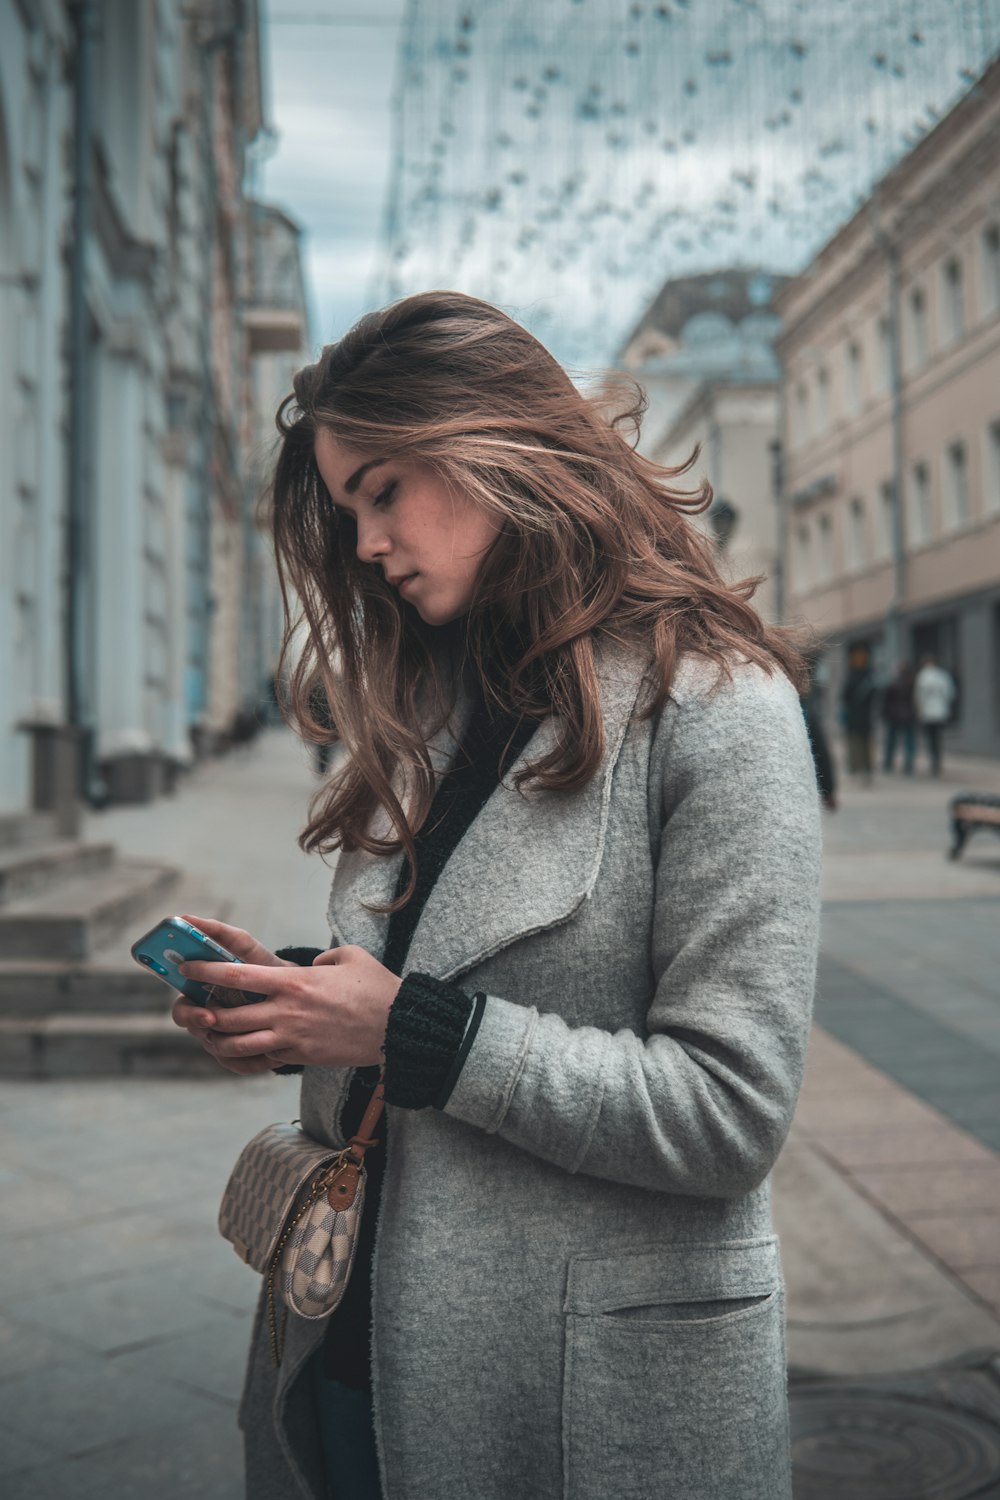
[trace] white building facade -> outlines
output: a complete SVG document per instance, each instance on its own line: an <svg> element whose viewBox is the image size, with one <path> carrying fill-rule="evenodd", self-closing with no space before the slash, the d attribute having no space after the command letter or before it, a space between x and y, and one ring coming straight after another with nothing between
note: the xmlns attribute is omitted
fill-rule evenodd
<svg viewBox="0 0 1000 1500"><path fill-rule="evenodd" d="M762 578L753 604L765 618L774 619L780 611L780 561L775 493L775 446L778 435L780 370L773 346L781 326L771 304L784 279L760 270L725 269L675 280L666 284L627 342L619 361L643 386L649 403L640 446L643 453L668 467L686 463L697 449L698 460L679 485L693 489L706 477L715 492L712 507L694 522L717 541L722 571L734 581L749 577Z"/></svg>
<svg viewBox="0 0 1000 1500"><path fill-rule="evenodd" d="M781 295L786 460L785 541L790 616L807 622L826 645L831 700L835 702L849 652L856 645L868 647L882 676L891 676L897 661L934 655L955 675L960 691L951 737L957 749L992 754L1000 753L1000 62L995 62L954 108L876 187L872 196Z"/></svg>
<svg viewBox="0 0 1000 1500"><path fill-rule="evenodd" d="M229 0L85 0L78 4L0 0L0 432L0 568L0 812L45 807L79 760L83 795L129 801L155 796L201 751L217 748L252 707L239 653L247 606L248 459L255 425L248 309L252 309L252 207L244 185L252 144L262 125L257 6Z"/></svg>

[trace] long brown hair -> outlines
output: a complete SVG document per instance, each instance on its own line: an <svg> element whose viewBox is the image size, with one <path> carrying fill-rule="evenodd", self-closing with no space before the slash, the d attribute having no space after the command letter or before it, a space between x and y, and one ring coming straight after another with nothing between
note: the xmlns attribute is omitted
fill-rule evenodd
<svg viewBox="0 0 1000 1500"><path fill-rule="evenodd" d="M270 510L287 624L279 677L289 668L288 715L305 738L344 741L350 756L315 797L300 843L305 850L362 849L383 855L404 847L414 863L413 837L429 811L436 783L426 741L446 721L460 673L472 671L490 705L517 715L558 715L563 732L552 752L518 772L516 784L572 791L592 779L605 752L593 644L601 636L632 644L652 658L653 691L643 711L650 716L665 704L679 654L697 652L726 673L735 653L803 684L802 660L790 634L766 624L748 603L760 579L731 584L721 578L710 543L688 520L712 502L707 481L692 493L671 486L695 459L675 469L658 465L634 451L645 399L633 381L623 410L609 414L607 392L587 399L535 337L495 307L460 293L428 291L369 314L298 375L277 416L281 442ZM499 535L481 564L469 613L452 627L429 627L386 583L379 567L357 560L355 522L334 505L317 469L313 442L320 427L351 448L425 463L497 519ZM381 834L369 826L380 807L389 819Z"/></svg>

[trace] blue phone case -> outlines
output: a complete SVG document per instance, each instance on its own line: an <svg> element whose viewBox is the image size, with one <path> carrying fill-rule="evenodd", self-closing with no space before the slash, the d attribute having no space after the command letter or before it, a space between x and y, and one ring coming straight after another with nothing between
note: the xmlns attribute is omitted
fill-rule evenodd
<svg viewBox="0 0 1000 1500"><path fill-rule="evenodd" d="M179 972L178 964L189 961L243 963L241 960L182 918L174 916L162 920L133 944L130 951L136 962L179 991L192 1003L204 1005L218 1002L211 999L209 988L201 982L186 978ZM246 1002L265 999L263 995L243 991Z"/></svg>

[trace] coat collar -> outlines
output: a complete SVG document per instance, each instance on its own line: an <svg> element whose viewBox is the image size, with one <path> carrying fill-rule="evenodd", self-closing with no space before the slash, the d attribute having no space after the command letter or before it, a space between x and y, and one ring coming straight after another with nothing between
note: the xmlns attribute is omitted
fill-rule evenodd
<svg viewBox="0 0 1000 1500"><path fill-rule="evenodd" d="M613 774L629 720L639 695L646 664L638 652L602 639L594 648L605 736L605 756L590 784L573 793L512 789L513 776L524 764L548 754L558 740L558 721L552 717L544 720L502 782L490 796L448 860L427 901L411 943L406 968L430 973L445 982L454 979L520 938L566 922L594 888L602 858ZM392 900L403 852L387 857L358 852L341 856L334 875L329 912L334 943L359 945L378 957L384 950L389 919L366 908ZM450 765L469 711L468 698L460 698L452 726L434 742L436 765Z"/></svg>

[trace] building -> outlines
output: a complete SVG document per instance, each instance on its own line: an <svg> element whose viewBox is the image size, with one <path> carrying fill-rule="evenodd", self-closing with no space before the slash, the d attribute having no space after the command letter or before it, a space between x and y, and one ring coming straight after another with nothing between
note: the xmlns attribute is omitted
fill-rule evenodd
<svg viewBox="0 0 1000 1500"><path fill-rule="evenodd" d="M775 443L778 431L780 369L773 347L780 326L773 300L785 279L757 269L728 269L667 282L626 342L618 361L642 384L649 402L640 445L642 453L669 467L685 463L697 449L700 455L688 478L678 482L695 487L706 476L714 490L713 506L698 523L718 542L725 571L734 579L760 575L764 579L753 602L765 617L774 618L778 605L778 528L774 492Z"/></svg>
<svg viewBox="0 0 1000 1500"><path fill-rule="evenodd" d="M73 95L62 83L73 37L68 8L52 0L31 7L0 3L0 397L0 530L0 810L27 808L60 754L65 716L67 631L59 604L63 598L66 468L67 373L62 353L66 307L65 249L69 226L67 209L70 187L67 145L71 137Z"/></svg>
<svg viewBox="0 0 1000 1500"><path fill-rule="evenodd" d="M249 457L258 438L252 362L260 350L254 270L256 211L245 185L263 120L256 0L43 0L0 0L0 441L8 461L0 469L0 812L72 805L77 791L98 800L143 800L158 794L199 754L218 748L245 724L259 697L262 666L244 646L258 588Z"/></svg>
<svg viewBox="0 0 1000 1500"><path fill-rule="evenodd" d="M270 540L254 523L262 494L270 481L278 440L275 417L282 400L292 391L293 375L311 358L308 307L302 271L301 232L298 225L278 207L257 202L252 205L252 300L246 315L251 354L252 430L247 456L245 545L244 610L240 672L243 701L249 701L273 673L283 633L284 620Z"/></svg>
<svg viewBox="0 0 1000 1500"><path fill-rule="evenodd" d="M785 481L782 511L789 616L806 620L826 644L831 694L835 700L850 646L867 644L884 675L900 660L935 654L957 677L960 692L954 744L971 752L1000 751L1000 65L999 61L876 187L867 202L781 294Z"/></svg>

